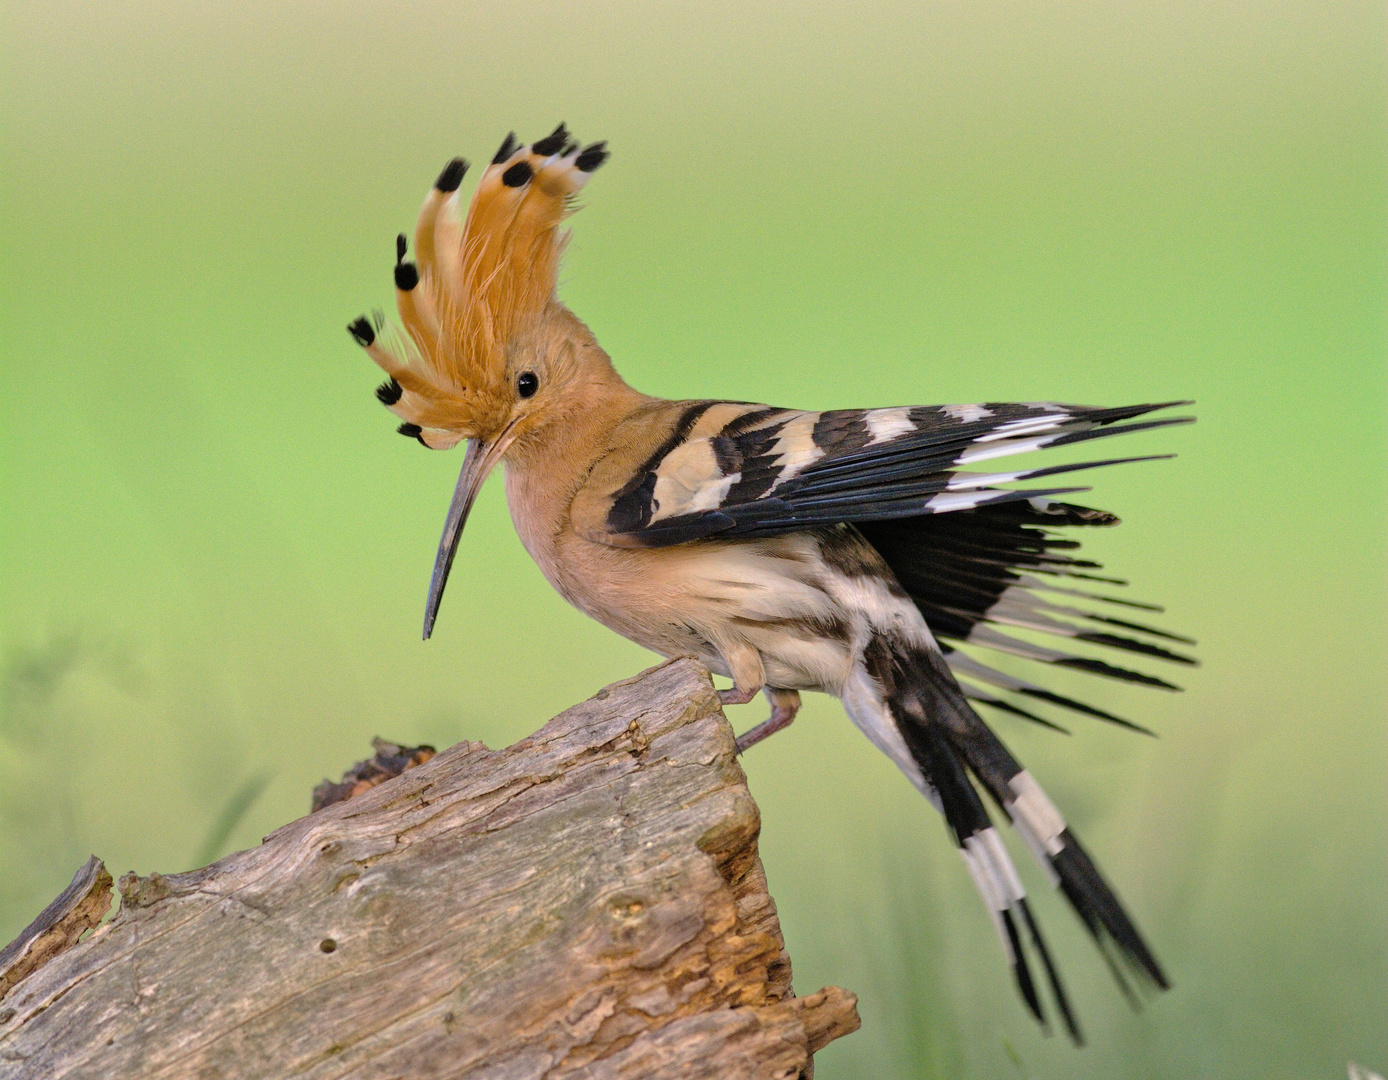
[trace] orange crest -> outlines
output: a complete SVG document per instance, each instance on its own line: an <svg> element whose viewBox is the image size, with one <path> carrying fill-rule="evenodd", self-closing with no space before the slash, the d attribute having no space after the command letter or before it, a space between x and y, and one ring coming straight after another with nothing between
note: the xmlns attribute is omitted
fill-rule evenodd
<svg viewBox="0 0 1388 1080"><path fill-rule="evenodd" d="M390 379L377 389L377 397L404 421L399 430L433 449L447 449L464 438L487 437L505 425L516 394L508 382L507 349L543 316L554 299L559 260L567 235L557 228L574 209L573 198L608 155L603 142L580 148L561 123L550 135L528 146L518 146L513 134L507 137L477 186L464 224L458 211L459 187L468 166L461 157L446 165L422 206L415 234L416 261L405 261L407 246L403 233L398 239L395 273L398 311L406 333L378 333L384 327L359 317L348 329Z"/></svg>

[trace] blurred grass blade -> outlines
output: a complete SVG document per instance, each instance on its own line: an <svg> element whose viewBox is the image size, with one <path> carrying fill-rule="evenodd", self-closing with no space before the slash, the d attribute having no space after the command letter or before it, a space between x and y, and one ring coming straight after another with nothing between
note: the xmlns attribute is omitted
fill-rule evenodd
<svg viewBox="0 0 1388 1080"><path fill-rule="evenodd" d="M272 776L268 773L259 773L251 776L232 793L213 822L194 859L194 869L206 866L218 857L232 832L268 784Z"/></svg>

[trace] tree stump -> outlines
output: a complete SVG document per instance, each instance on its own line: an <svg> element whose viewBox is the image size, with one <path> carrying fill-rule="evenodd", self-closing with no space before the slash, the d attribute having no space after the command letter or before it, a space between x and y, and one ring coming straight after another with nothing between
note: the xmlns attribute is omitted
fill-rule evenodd
<svg viewBox="0 0 1388 1080"><path fill-rule="evenodd" d="M853 995L833 986L799 998L756 846L760 817L736 758L734 740L705 669L681 659L609 687L505 751L466 741L352 798L281 827L259 846L190 873L123 878L118 916L77 941L101 916L112 881L94 861L0 959L0 1077L399 1078L707 1078L811 1076L813 1052L859 1025Z"/></svg>

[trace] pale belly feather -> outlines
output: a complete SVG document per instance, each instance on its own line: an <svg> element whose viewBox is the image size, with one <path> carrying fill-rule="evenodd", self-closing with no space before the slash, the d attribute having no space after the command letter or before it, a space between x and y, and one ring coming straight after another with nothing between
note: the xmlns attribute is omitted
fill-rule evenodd
<svg viewBox="0 0 1388 1080"><path fill-rule="evenodd" d="M732 541L707 541L654 549L610 547L581 537L562 520L543 523L525 512L508 472L508 498L519 537L553 587L575 607L625 637L663 656L695 655L714 673L735 677L736 655L749 649L758 653L768 686L841 695L861 651L874 629L930 639L923 618L908 598L893 594L875 574L846 574L825 560L820 531ZM880 564L880 558L869 548L870 559Z"/></svg>

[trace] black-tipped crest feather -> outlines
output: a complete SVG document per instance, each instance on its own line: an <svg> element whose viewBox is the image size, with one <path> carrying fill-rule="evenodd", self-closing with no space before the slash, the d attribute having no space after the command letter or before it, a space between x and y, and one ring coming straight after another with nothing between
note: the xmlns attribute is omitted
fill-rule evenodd
<svg viewBox="0 0 1388 1080"><path fill-rule="evenodd" d="M533 175L532 167L528 161L523 160L517 162L504 171L501 178L504 185L515 188L523 186L530 181Z"/></svg>
<svg viewBox="0 0 1388 1080"><path fill-rule="evenodd" d="M606 147L606 140L587 145L580 153L575 162L576 167L581 171L592 173L604 163L610 155Z"/></svg>
<svg viewBox="0 0 1388 1080"><path fill-rule="evenodd" d="M468 168L468 162L460 157L451 160L440 173L435 183L435 187L441 192L450 193L457 190L461 183Z"/></svg>
<svg viewBox="0 0 1388 1080"><path fill-rule="evenodd" d="M563 148L569 137L565 124L561 122L550 135L532 144L531 150L534 154L547 157L556 154Z"/></svg>
<svg viewBox="0 0 1388 1080"><path fill-rule="evenodd" d="M509 132L492 160L492 164L500 164L512 156L519 145L516 136L514 132Z"/></svg>
<svg viewBox="0 0 1388 1080"><path fill-rule="evenodd" d="M403 394L403 388L394 378L390 378L375 389L375 395L381 404L388 407L395 405L401 398Z"/></svg>
<svg viewBox="0 0 1388 1080"><path fill-rule="evenodd" d="M361 316L349 324L347 328L349 332L359 345L363 347L369 347L374 343L376 335L374 328L366 316Z"/></svg>

